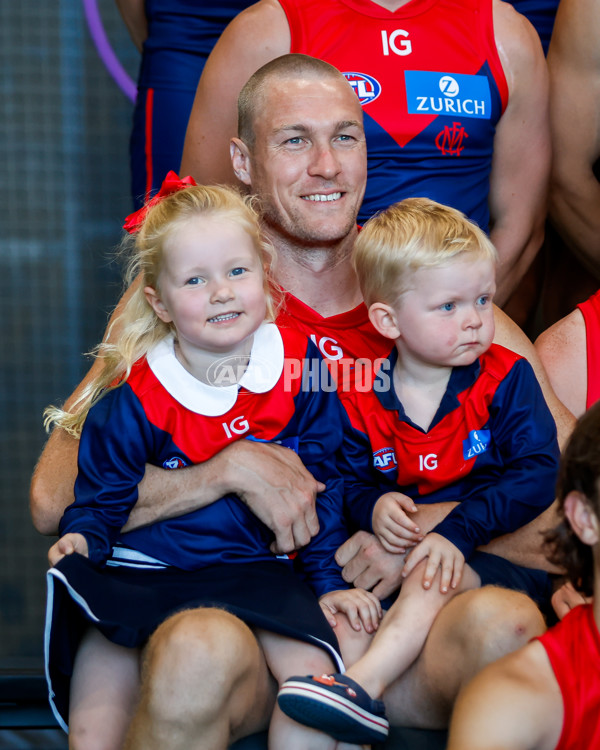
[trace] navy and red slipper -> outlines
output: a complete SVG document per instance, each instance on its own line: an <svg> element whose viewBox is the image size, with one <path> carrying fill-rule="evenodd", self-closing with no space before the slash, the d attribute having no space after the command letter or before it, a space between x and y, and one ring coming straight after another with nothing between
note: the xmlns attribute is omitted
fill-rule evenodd
<svg viewBox="0 0 600 750"><path fill-rule="evenodd" d="M386 741L389 731L389 723L385 715L385 708L382 701L373 700L360 685L346 675L335 674L318 676L292 677L283 683L278 694L278 704L285 714L301 724L323 731L339 741L357 744L369 744Z"/></svg>

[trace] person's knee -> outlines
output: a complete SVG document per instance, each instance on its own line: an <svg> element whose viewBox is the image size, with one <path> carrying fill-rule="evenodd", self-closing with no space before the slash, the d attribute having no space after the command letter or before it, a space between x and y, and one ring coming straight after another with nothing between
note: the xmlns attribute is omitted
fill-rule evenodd
<svg viewBox="0 0 600 750"><path fill-rule="evenodd" d="M447 620L448 633L458 647L463 649L465 656L474 666L476 670L524 645L532 638L543 633L546 628L543 616L533 601L523 593L493 586L488 586L467 592L460 595L447 606L443 612Z"/></svg>
<svg viewBox="0 0 600 750"><path fill-rule="evenodd" d="M239 619L220 609L197 609L178 613L160 626L149 641L144 657L142 681L143 685L143 700L156 719L174 722L181 720L187 721L193 716L196 721L204 721L224 710L237 687L256 670L260 653L256 640L250 629Z"/></svg>

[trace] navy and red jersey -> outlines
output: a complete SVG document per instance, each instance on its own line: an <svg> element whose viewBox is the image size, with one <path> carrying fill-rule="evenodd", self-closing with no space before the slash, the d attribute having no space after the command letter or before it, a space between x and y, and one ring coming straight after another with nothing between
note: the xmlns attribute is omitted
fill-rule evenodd
<svg viewBox="0 0 600 750"><path fill-rule="evenodd" d="M557 625L551 628L539 638L548 656L562 695L564 707L564 714L562 732L555 750L578 750L583 747L590 748L600 747L600 635L594 616L593 605L587 604L574 607Z"/></svg>
<svg viewBox="0 0 600 750"><path fill-rule="evenodd" d="M508 87L495 44L491 0L412 0L393 12L369 0L279 0L288 20L291 34L291 52L304 53L330 62L344 74L354 88L363 107L368 157L368 182L364 201L359 216L360 221L406 197L424 196L459 209L487 232L489 221L488 194L495 129L508 101Z"/></svg>
<svg viewBox="0 0 600 750"><path fill-rule="evenodd" d="M386 364L377 375L372 390L341 395L347 414L343 464L347 516L353 527L372 531L372 511L379 497L389 491L402 492L421 504L451 501L459 503L434 530L448 539L468 558L474 549L498 535L514 531L534 518L553 502L559 453L554 422L531 367L526 360L502 347L494 345L471 365L453 368L445 393L430 427L426 431L409 419L393 387L392 376L397 357L395 348Z"/></svg>
<svg viewBox="0 0 600 750"><path fill-rule="evenodd" d="M338 386L339 391L351 390L358 384L371 383L376 371L389 353L390 341L377 332L370 322L365 304L361 303L351 310L333 316L325 317L286 291L284 304L279 313L277 321L279 326L300 330L317 346Z"/></svg>
<svg viewBox="0 0 600 750"><path fill-rule="evenodd" d="M172 338L164 340L135 365L126 382L103 396L91 409L84 424L80 442L74 504L67 508L60 525L60 533L79 532L86 536L91 561L105 563L115 542L188 571L219 563L273 560L269 547L274 535L237 496L228 495L201 509L119 535L138 496L137 486L144 475L145 463L175 469L206 461L233 441L241 438L281 443L295 450L311 473L328 486L316 499L321 531L300 554L303 569L318 596L329 591L347 587L333 558L336 550L348 537L343 518L343 482L334 457L342 442L342 410L334 388L323 388L321 368L310 365L313 360L322 361L314 345L298 332L265 323L255 334L250 363L238 386L214 387L200 382L184 369L174 355Z"/></svg>
<svg viewBox="0 0 600 750"><path fill-rule="evenodd" d="M586 337L587 381L586 410L600 399L600 348L598 344L600 337L600 289L587 300L577 306L584 318Z"/></svg>

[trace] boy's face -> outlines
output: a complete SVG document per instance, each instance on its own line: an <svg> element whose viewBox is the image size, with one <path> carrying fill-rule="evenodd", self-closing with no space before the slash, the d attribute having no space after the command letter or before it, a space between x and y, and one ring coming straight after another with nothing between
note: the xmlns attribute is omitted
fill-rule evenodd
<svg viewBox="0 0 600 750"><path fill-rule="evenodd" d="M494 317L492 299L495 292L495 265L487 259L470 259L466 256L450 262L442 267L420 269L413 274L409 288L391 308L398 330L397 345L403 358L427 365L451 367L471 364L489 348L494 336Z"/></svg>

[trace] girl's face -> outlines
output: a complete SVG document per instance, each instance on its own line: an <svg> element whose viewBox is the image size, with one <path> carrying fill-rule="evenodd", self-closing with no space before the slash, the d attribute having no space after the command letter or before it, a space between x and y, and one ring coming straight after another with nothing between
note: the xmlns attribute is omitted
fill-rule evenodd
<svg viewBox="0 0 600 750"><path fill-rule="evenodd" d="M177 332L178 343L183 355L192 358L198 349L216 354L233 354L247 351L249 340L266 317L266 304L263 283L263 268L250 236L236 223L213 217L197 216L182 224L167 238L164 249L163 267L158 278L159 289L145 288L146 296L159 318L165 322L172 322Z"/></svg>

